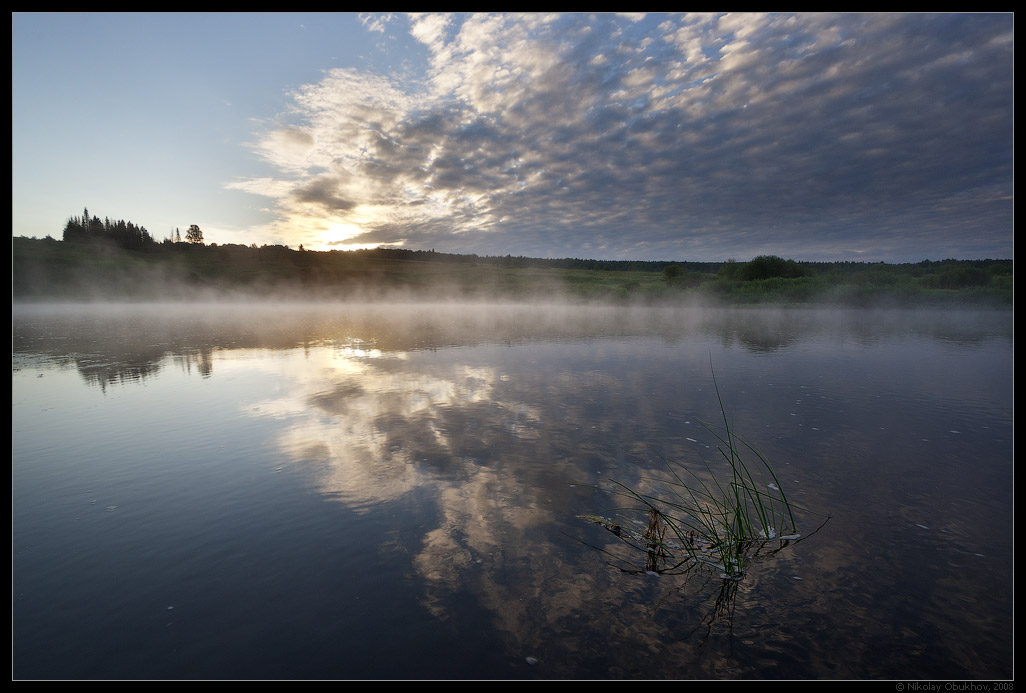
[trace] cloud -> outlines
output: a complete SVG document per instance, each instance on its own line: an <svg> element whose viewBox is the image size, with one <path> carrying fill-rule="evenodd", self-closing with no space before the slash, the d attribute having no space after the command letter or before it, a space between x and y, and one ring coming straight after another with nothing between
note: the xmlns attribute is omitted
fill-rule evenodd
<svg viewBox="0 0 1026 693"><path fill-rule="evenodd" d="M449 23L449 16L442 14L426 14L422 15L413 15L410 32L413 37L435 50L444 43L444 32Z"/></svg>
<svg viewBox="0 0 1026 693"><path fill-rule="evenodd" d="M295 212L317 204L336 221L364 229L360 242L399 242L458 252L541 255L718 259L769 252L810 259L835 259L844 238L870 252L925 256L949 245L956 256L958 238L969 226L998 246L1011 244L1012 25L1010 15L762 15L750 14L654 16L516 14L427 15L397 18L429 52L429 70L423 80L406 81L355 70L333 70L291 94L292 110L262 135L253 150L293 183L241 182L234 187L273 196L281 215L277 228L287 234ZM371 31L379 30L378 18L363 20Z"/></svg>
<svg viewBox="0 0 1026 693"><path fill-rule="evenodd" d="M296 200L320 206L330 212L345 212L354 208L356 203L341 196L339 192L340 187L338 179L328 176L322 176L307 182L292 191Z"/></svg>
<svg viewBox="0 0 1026 693"><path fill-rule="evenodd" d="M377 33L384 33L387 26L393 18L392 13L380 14L375 14L361 13L359 16L361 22L369 31Z"/></svg>

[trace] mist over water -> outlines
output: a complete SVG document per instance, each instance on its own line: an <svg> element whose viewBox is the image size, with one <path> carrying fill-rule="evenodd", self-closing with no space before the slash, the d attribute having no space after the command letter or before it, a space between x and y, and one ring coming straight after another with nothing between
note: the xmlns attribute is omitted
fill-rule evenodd
<svg viewBox="0 0 1026 693"><path fill-rule="evenodd" d="M19 678L997 678L1011 675L1011 312L954 311L614 307L553 300L543 304L444 301L21 305L13 306L13 489L14 675ZM809 532L823 513L832 517L818 533L761 562L728 594L715 575L653 575L614 536L577 516L616 510L611 479L656 494L664 459L716 463L716 441L700 423L719 418L712 368L732 424L773 461Z"/></svg>
<svg viewBox="0 0 1026 693"><path fill-rule="evenodd" d="M232 339L243 337L256 345L281 345L319 339L336 339L339 330L350 332L357 338L394 339L396 348L517 339L563 339L636 334L677 336L699 331L769 349L808 337L874 339L903 334L931 334L943 339L977 341L1005 331L1010 311L967 309L856 309L821 307L777 308L771 306L741 307L708 305L662 306L613 305L570 301L556 295L551 300L530 302L507 300L418 300L410 296L388 300L312 301L207 301L136 303L100 302L80 303L14 303L11 316L18 324L14 339L43 339L47 334L58 340L82 338L129 344L155 337L230 335Z"/></svg>

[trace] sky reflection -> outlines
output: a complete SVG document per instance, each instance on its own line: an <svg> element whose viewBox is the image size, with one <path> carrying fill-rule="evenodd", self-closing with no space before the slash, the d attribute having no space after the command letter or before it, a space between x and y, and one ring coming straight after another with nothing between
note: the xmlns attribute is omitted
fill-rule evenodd
<svg viewBox="0 0 1026 693"><path fill-rule="evenodd" d="M974 315L799 311L733 311L721 313L602 312L482 311L440 306L279 314L238 325L216 321L173 329L135 323L140 345L123 342L122 333L80 318L83 334L48 341L37 328L15 325L16 401L20 439L46 436L30 426L35 409L62 387L70 392L61 414L78 434L96 437L108 409L158 420L180 407L174 426L195 426L166 440L189 439L191 472L179 483L185 496L197 480L227 477L235 507L248 507L256 464L246 454L289 471L323 504L389 527L340 526L340 534L397 535L387 570L410 571L419 602L438 622L454 622L469 602L481 608L518 658L536 658L552 675L599 670L611 676L680 675L717 678L752 673L858 678L870 671L972 672L983 661L988 672L1000 670L1011 581L1011 323L1009 314ZM691 463L716 460L714 437L698 423L720 415L709 373L713 360L732 421L778 464L785 489L805 507L835 516L821 535L758 566L724 604L717 581L704 576L657 577L615 569L631 563L611 534L576 518L580 512L607 513L620 504L604 490L609 479L657 493L661 457ZM149 437L124 429L117 433L143 474L177 474ZM96 361L132 374L148 358L153 365L145 379L79 378ZM261 476L271 498L283 489ZM111 449L105 439L93 453L100 459Z"/></svg>

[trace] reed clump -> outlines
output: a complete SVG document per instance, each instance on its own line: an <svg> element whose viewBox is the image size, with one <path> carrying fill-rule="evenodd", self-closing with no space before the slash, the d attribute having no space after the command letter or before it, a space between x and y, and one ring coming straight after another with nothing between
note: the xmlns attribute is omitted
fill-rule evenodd
<svg viewBox="0 0 1026 693"><path fill-rule="evenodd" d="M800 539L793 507L768 459L754 446L731 428L713 372L713 381L722 418L722 426L703 425L718 439L717 451L726 465L718 476L705 460L697 467L666 461L667 474L659 495L645 493L615 481L616 494L633 501L630 510L647 514L647 527L632 530L629 522L617 523L597 515L582 515L582 519L600 524L629 545L646 552L646 569L661 572L678 569L690 563L706 564L720 571L720 576L726 579L741 580L752 559L770 543L781 545Z"/></svg>

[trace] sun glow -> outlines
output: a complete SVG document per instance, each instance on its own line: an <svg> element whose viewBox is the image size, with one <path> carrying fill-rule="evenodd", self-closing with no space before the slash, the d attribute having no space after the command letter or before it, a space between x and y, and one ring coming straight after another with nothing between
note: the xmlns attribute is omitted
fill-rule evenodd
<svg viewBox="0 0 1026 693"><path fill-rule="evenodd" d="M393 244L371 243L335 243L328 245L326 244L320 249L325 250L336 250L345 251L362 250L378 248L387 245L395 245Z"/></svg>
<svg viewBox="0 0 1026 693"><path fill-rule="evenodd" d="M355 225L348 223L334 223L323 234L321 243L331 248L348 240L364 233L363 229Z"/></svg>
<svg viewBox="0 0 1026 693"><path fill-rule="evenodd" d="M381 243L346 243L350 239L355 238L365 233L364 229L356 225L347 223L338 223L333 225L323 233L320 243L313 249L322 250L356 250L374 248L378 247Z"/></svg>

